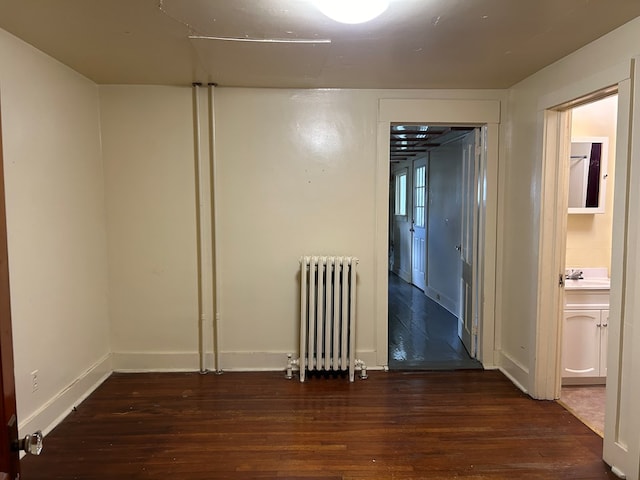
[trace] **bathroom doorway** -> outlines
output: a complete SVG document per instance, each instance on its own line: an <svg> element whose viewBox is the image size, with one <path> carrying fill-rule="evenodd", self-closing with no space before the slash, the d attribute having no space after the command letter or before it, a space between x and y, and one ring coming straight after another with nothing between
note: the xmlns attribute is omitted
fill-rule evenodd
<svg viewBox="0 0 640 480"><path fill-rule="evenodd" d="M561 324L562 337L561 348L561 380L560 403L599 435L604 437L604 426L607 368L607 341L608 337L613 213L613 199L615 176L615 155L618 106L618 95L614 94L571 108L569 112L570 119L569 165L567 183L567 202L565 240L565 275Z"/></svg>

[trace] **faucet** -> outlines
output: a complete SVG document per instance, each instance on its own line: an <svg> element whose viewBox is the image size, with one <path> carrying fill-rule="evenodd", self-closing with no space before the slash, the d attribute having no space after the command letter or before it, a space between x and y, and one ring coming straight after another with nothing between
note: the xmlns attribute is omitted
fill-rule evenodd
<svg viewBox="0 0 640 480"><path fill-rule="evenodd" d="M583 271L579 270L572 269L571 272L566 274L566 278L570 280L576 280L583 279Z"/></svg>

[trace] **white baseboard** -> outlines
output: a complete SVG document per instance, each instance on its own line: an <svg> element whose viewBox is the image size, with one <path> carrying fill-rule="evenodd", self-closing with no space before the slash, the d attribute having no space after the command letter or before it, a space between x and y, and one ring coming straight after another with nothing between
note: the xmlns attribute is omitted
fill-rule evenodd
<svg viewBox="0 0 640 480"><path fill-rule="evenodd" d="M113 357L113 371L126 373L147 372L187 372L200 370L200 358L198 352L114 352ZM285 370L287 366L287 352L220 352L220 366L223 371L270 371ZM213 353L207 353L205 360L205 365L208 370L214 369Z"/></svg>
<svg viewBox="0 0 640 480"><path fill-rule="evenodd" d="M427 286L425 290L425 295L432 300L437 303L448 311L456 317L459 317L458 307L455 301L443 294L437 290L429 286Z"/></svg>
<svg viewBox="0 0 640 480"><path fill-rule="evenodd" d="M298 358L298 351L291 351L289 352L221 352L220 359L222 370L227 371L274 371L285 370L287 366L287 355L291 354L294 359ZM375 351L357 351L356 355L356 359L362 360L369 369L382 369L382 366L376 367L376 356Z"/></svg>
<svg viewBox="0 0 640 480"><path fill-rule="evenodd" d="M515 359L503 351L500 354L500 363L499 370L521 390L528 395L528 390L524 385L529 384L529 370Z"/></svg>
<svg viewBox="0 0 640 480"><path fill-rule="evenodd" d="M78 405L83 401L112 374L111 354L107 354L99 360L70 384L33 413L19 422L19 434L21 438L28 433L41 429L45 436L54 428Z"/></svg>
<svg viewBox="0 0 640 480"><path fill-rule="evenodd" d="M113 368L114 372L130 373L153 372L191 372L200 370L200 358L198 352L115 352L112 354L113 360ZM213 368L213 354L207 353L205 360L205 366L208 370Z"/></svg>
<svg viewBox="0 0 640 480"><path fill-rule="evenodd" d="M297 357L297 353L293 351L292 352L220 352L220 366L223 371L284 371L287 367L287 355L291 353L294 359Z"/></svg>
<svg viewBox="0 0 640 480"><path fill-rule="evenodd" d="M562 386L569 386L592 385L606 385L606 377L562 377Z"/></svg>
<svg viewBox="0 0 640 480"><path fill-rule="evenodd" d="M114 352L112 356L113 371L125 373L150 372L187 372L199 370L199 356L197 352ZM224 371L246 372L251 371L285 371L287 367L287 355L291 354L295 360L298 356L298 351L264 352L220 352L220 368ZM372 350L364 350L356 352L356 358L363 361L368 369L375 370L385 367L376 365L376 352ZM205 364L208 370L213 369L213 355L208 352Z"/></svg>
<svg viewBox="0 0 640 480"><path fill-rule="evenodd" d="M394 271L394 273L407 283L411 283L411 272L399 269Z"/></svg>

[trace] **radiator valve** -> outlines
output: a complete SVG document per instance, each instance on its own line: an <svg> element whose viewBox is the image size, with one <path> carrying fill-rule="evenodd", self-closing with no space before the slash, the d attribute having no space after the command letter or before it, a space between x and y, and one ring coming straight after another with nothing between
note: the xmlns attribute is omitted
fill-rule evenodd
<svg viewBox="0 0 640 480"><path fill-rule="evenodd" d="M365 381L368 377L366 364L361 360L357 359L355 362L356 366L360 368L360 379Z"/></svg>
<svg viewBox="0 0 640 480"><path fill-rule="evenodd" d="M292 379L293 377L293 368L298 366L299 364L299 359L294 359L292 358L292 354L288 353L290 354L287 354L287 366L286 373L285 377L288 379Z"/></svg>

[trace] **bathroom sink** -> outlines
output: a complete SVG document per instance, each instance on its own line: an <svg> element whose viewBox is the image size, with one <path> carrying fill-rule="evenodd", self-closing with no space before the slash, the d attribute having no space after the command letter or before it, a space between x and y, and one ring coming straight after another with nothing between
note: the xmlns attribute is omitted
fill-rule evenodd
<svg viewBox="0 0 640 480"><path fill-rule="evenodd" d="M610 278L585 278L583 279L573 280L569 279L565 280L565 289L571 290L574 289L602 290L608 290L610 287Z"/></svg>

